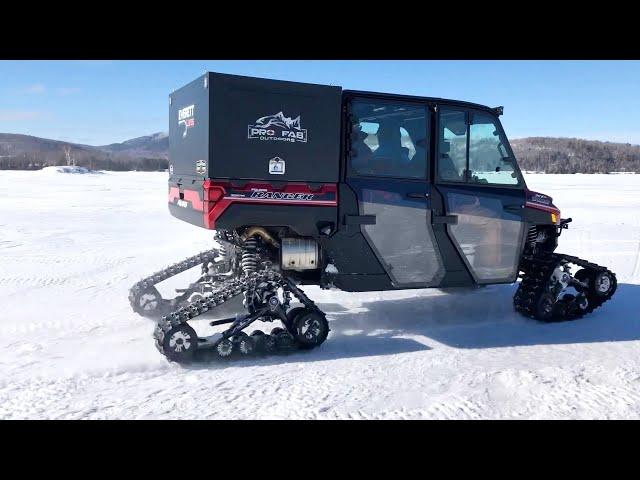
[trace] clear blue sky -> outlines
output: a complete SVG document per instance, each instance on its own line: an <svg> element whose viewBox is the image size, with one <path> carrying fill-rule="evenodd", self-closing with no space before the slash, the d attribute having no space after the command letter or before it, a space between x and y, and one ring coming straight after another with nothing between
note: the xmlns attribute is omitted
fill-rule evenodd
<svg viewBox="0 0 640 480"><path fill-rule="evenodd" d="M202 74L205 70L287 80L339 85L344 88L460 99L494 106L505 105L502 121L509 137L542 136L567 136L640 144L640 61L285 61L0 61L0 132L25 134L94 145L119 142L135 137L168 130L168 94Z"/></svg>

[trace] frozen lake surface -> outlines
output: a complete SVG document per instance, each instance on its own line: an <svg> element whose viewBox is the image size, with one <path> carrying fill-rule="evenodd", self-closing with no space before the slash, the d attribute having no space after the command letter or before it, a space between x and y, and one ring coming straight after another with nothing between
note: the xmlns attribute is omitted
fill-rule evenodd
<svg viewBox="0 0 640 480"><path fill-rule="evenodd" d="M443 418L640 418L640 175L526 175L529 188L550 194L565 216L575 220L561 237L558 252L573 254L611 268L618 276L619 287L615 298L586 318L575 322L544 324L521 317L511 309L515 285L494 286L453 295L435 289L356 294L305 287L305 291L327 312L332 330L326 343L314 351L278 356L199 364L188 368L167 362L152 345L153 322L132 313L126 296L135 281L166 265L211 247L212 232L185 224L170 216L166 206L166 174L134 172L74 175L54 173L2 171L0 179L0 418Z"/></svg>

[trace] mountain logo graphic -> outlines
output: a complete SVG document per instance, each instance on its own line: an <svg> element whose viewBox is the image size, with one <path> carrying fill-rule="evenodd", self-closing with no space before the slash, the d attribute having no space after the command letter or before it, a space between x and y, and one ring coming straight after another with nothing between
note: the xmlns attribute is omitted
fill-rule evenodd
<svg viewBox="0 0 640 480"><path fill-rule="evenodd" d="M298 142L307 143L307 130L301 127L301 116L299 115L295 118L288 117L281 111L275 114L263 116L259 118L253 123L248 125L248 139L258 139L264 141L284 141L292 143Z"/></svg>
<svg viewBox="0 0 640 480"><path fill-rule="evenodd" d="M300 130L300 115L294 119L284 116L283 112L280 112L274 115L270 115L259 118L256 122L256 126L267 128L271 126L276 126L287 129L293 129Z"/></svg>

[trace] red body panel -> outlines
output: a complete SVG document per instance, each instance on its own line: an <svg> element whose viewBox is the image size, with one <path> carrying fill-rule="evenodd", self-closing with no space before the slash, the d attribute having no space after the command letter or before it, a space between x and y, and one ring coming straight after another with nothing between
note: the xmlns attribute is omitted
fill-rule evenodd
<svg viewBox="0 0 640 480"><path fill-rule="evenodd" d="M202 185L202 191L185 189L181 193L178 187L169 187L168 203L174 204L181 200L189 202L193 210L202 212L204 226L208 229L215 229L215 222L229 206L235 203L250 203L280 205L320 206L338 206L337 184L321 184L318 188L313 188L305 183L288 183L282 187L276 187L266 182L248 182L241 186L234 186L233 182L205 180Z"/></svg>
<svg viewBox="0 0 640 480"><path fill-rule="evenodd" d="M550 196L537 192L531 191L527 189L525 192L525 196L526 200L525 205L526 208L530 208L542 211L555 214L557 218L556 224L560 222L560 210L552 204L553 200Z"/></svg>

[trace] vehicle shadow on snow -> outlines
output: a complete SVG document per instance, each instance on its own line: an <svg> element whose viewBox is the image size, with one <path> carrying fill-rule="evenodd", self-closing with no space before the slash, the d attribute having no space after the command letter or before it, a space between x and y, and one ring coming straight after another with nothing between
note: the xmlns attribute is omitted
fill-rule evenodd
<svg viewBox="0 0 640 480"><path fill-rule="evenodd" d="M592 313L579 320L554 323L544 323L523 316L513 311L512 300L516 285L496 285L473 291L453 291L447 294L396 300L383 300L366 303L362 306L368 311L356 314L332 315L335 319L331 324L335 334L347 330L360 329L365 332L382 328L387 334L398 335L407 334L424 336L446 345L458 348L482 348L619 341L640 340L640 285L628 284L619 284L614 297Z"/></svg>
<svg viewBox="0 0 640 480"><path fill-rule="evenodd" d="M184 366L190 369L206 369L216 366L222 367L265 366L295 362L314 362L328 360L385 355L391 355L410 352L430 350L430 347L414 340L406 338L394 338L394 334L376 334L372 335L358 334L350 335L334 334L334 324L330 325L332 330L326 343L315 349L307 351L296 350L284 351L269 355L260 355L248 357L244 357L235 352L231 358L222 360L212 352L198 352L197 362Z"/></svg>
<svg viewBox="0 0 640 480"><path fill-rule="evenodd" d="M390 355L418 351L430 350L429 346L409 338L398 338L396 332L358 332L345 330L339 326L343 318L347 317L349 310L339 303L320 302L316 304L326 313L330 323L331 332L327 341L319 348L308 351L295 350L283 351L274 354L245 357L235 352L230 359L221 359L212 351L199 351L196 361L183 367L190 369L208 369L216 367L235 367L275 365L284 363L331 360L339 358L350 358L383 355ZM207 320L231 316L241 308L242 302L229 303L231 305L224 304L207 316ZM278 322L274 322L272 326L265 328L266 333L273 327L281 326Z"/></svg>
<svg viewBox="0 0 640 480"><path fill-rule="evenodd" d="M262 357L238 357L223 362L208 356L187 368L204 368L234 366L271 365L292 362L312 362L337 359L399 354L437 349L437 345L431 344L430 340L455 348L473 349L540 345L640 340L640 285L619 284L615 297L583 319L557 323L544 323L521 316L512 309L512 297L517 285L495 285L480 289L452 289L446 292L430 291L425 296L423 290L414 298L379 300L363 303L358 313L351 312L338 303L319 302L318 306L328 314L331 332L326 343L317 349L305 352L297 351Z"/></svg>

